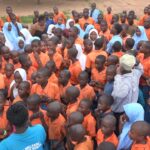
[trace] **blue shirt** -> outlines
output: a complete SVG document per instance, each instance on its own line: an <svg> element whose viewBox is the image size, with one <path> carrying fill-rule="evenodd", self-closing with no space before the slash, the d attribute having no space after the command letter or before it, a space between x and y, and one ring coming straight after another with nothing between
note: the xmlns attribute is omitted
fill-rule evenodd
<svg viewBox="0 0 150 150"><path fill-rule="evenodd" d="M110 82L108 82L105 84L104 91L105 94L111 95L113 90L114 81Z"/></svg>
<svg viewBox="0 0 150 150"><path fill-rule="evenodd" d="M65 25L64 24L58 25L60 24L56 24L55 27L57 28L61 28L63 31L65 29Z"/></svg>
<svg viewBox="0 0 150 150"><path fill-rule="evenodd" d="M47 19L46 22L46 32L48 29L49 25L54 24L55 24L53 20L51 19Z"/></svg>
<svg viewBox="0 0 150 150"><path fill-rule="evenodd" d="M112 47L115 42L118 41L122 44L122 37L121 39L120 35L114 35L107 45L107 50L106 51L110 54L113 52Z"/></svg>
<svg viewBox="0 0 150 150"><path fill-rule="evenodd" d="M46 138L46 134L44 128L43 129L42 125L35 125L37 126L29 127L28 127L26 131L23 133L19 134L13 133L7 138L0 143L0 150L43 150L43 145L45 142Z"/></svg>

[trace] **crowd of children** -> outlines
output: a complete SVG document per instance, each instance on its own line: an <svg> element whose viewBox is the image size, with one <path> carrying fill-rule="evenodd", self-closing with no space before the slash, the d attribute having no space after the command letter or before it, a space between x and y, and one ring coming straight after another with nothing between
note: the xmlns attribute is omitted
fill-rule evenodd
<svg viewBox="0 0 150 150"><path fill-rule="evenodd" d="M22 24L20 18L16 16L9 5L6 9L7 15L5 24L0 18L0 142L0 150L97 150L150 150L150 5L144 8L144 15L139 19L133 10L128 12L124 11L119 14L113 14L111 7L108 7L106 14L96 8L96 4L92 3L90 8L84 8L82 13L75 10L72 11L72 15L69 20L57 7L53 8L54 13L45 12L44 15L40 15L38 10L34 10L34 16L33 23L30 28Z"/></svg>

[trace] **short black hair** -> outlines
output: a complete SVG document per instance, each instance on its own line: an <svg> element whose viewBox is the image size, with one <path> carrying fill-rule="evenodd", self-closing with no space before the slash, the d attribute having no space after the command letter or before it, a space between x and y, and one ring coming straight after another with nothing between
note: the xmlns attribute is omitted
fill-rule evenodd
<svg viewBox="0 0 150 150"><path fill-rule="evenodd" d="M95 60L97 59L101 60L102 63L105 63L106 61L106 57L103 55L98 55Z"/></svg>
<svg viewBox="0 0 150 150"><path fill-rule="evenodd" d="M19 60L20 64L22 64L26 63L28 55L25 53L24 53L19 56Z"/></svg>
<svg viewBox="0 0 150 150"><path fill-rule="evenodd" d="M56 46L59 42L59 38L56 36L54 36L50 38L50 42L51 40Z"/></svg>
<svg viewBox="0 0 150 150"><path fill-rule="evenodd" d="M111 95L103 94L99 99L98 101L102 100L100 99L105 99L105 103L109 106L111 106L114 102L114 100L112 96Z"/></svg>
<svg viewBox="0 0 150 150"><path fill-rule="evenodd" d="M135 42L133 38L127 38L126 42L125 43L126 46L130 49L132 49L134 45Z"/></svg>
<svg viewBox="0 0 150 150"><path fill-rule="evenodd" d="M118 41L116 41L113 45L112 47L114 52L116 52L121 51L122 47L121 43Z"/></svg>
<svg viewBox="0 0 150 150"><path fill-rule="evenodd" d="M101 49L103 47L104 41L104 37L103 37L96 39L96 40L94 44L96 49Z"/></svg>
<svg viewBox="0 0 150 150"><path fill-rule="evenodd" d="M17 103L9 107L9 109L7 111L7 118L9 122L13 125L17 127L22 127L28 120L28 111L26 107L22 104L21 103Z"/></svg>
<svg viewBox="0 0 150 150"><path fill-rule="evenodd" d="M114 26L115 30L116 28L117 34L120 34L122 30L122 26L118 23L115 23Z"/></svg>
<svg viewBox="0 0 150 150"><path fill-rule="evenodd" d="M44 15L40 15L38 18L38 22L43 21L45 20L45 16Z"/></svg>
<svg viewBox="0 0 150 150"><path fill-rule="evenodd" d="M39 39L35 39L30 43L34 43L34 42L39 44L37 45L41 45L41 41Z"/></svg>

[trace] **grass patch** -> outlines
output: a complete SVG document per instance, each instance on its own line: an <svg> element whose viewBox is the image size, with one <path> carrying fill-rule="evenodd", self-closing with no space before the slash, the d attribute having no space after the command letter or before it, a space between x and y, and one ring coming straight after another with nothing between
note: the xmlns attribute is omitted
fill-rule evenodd
<svg viewBox="0 0 150 150"><path fill-rule="evenodd" d="M21 22L24 24L32 24L33 22L33 16L32 15L30 16L21 16L20 19L21 17Z"/></svg>

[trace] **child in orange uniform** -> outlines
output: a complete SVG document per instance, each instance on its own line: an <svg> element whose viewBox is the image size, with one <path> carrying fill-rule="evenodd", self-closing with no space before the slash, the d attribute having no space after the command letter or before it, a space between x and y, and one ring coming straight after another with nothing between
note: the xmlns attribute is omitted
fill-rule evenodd
<svg viewBox="0 0 150 150"><path fill-rule="evenodd" d="M39 69L37 73L36 80L37 83L32 86L31 91L32 94L36 94L34 93L38 94L47 99L60 100L60 98L59 89L57 85L48 81L49 74L49 70L46 68L43 68Z"/></svg>
<svg viewBox="0 0 150 150"><path fill-rule="evenodd" d="M12 63L14 64L14 68L17 69L21 67L20 63L19 62L19 52L16 51L12 51L11 54Z"/></svg>
<svg viewBox="0 0 150 150"><path fill-rule="evenodd" d="M60 148L64 150L64 142L63 142L65 134L65 125L66 121L62 114L61 113L61 104L58 102L50 102L52 103L48 104L47 109L47 117L48 117L47 119L48 133L49 149L58 149Z"/></svg>
<svg viewBox="0 0 150 150"><path fill-rule="evenodd" d="M9 89L10 85L14 78L14 74L13 76L14 70L14 65L9 63L5 65L5 72L4 79L6 88Z"/></svg>
<svg viewBox="0 0 150 150"><path fill-rule="evenodd" d="M118 143L118 139L114 132L116 125L116 118L114 116L110 115L106 115L102 120L101 129L98 130L96 138L97 142L98 145L104 141L113 143L117 148Z"/></svg>
<svg viewBox="0 0 150 150"><path fill-rule="evenodd" d="M130 138L133 140L133 144L132 145L131 150L149 150L150 148L150 137L149 139L150 131L150 125L146 122L142 121L138 121L134 123L133 124L131 127L129 134Z"/></svg>
<svg viewBox="0 0 150 150"><path fill-rule="evenodd" d="M26 54L21 54L19 57L19 61L21 65L22 68L26 70L27 75L27 79L31 81L31 75L38 70L36 68L32 66L32 63L30 57Z"/></svg>
<svg viewBox="0 0 150 150"><path fill-rule="evenodd" d="M71 74L71 78L70 81L72 85L75 85L79 83L78 81L78 77L81 71L82 71L80 62L78 62L80 61L76 59L78 52L76 49L77 48L72 48L68 50L68 56L71 61L71 63L69 67L69 70Z"/></svg>
<svg viewBox="0 0 150 150"><path fill-rule="evenodd" d="M78 105L78 98L80 94L80 92L78 88L74 86L71 86L67 88L66 91L65 96L66 102L68 105L67 106L66 115L68 116L73 112L77 111L79 103Z"/></svg>
<svg viewBox="0 0 150 150"><path fill-rule="evenodd" d="M30 121L31 125L42 124L44 128L45 127L46 129L46 121L45 123L46 119L46 111L45 111L41 109L40 108L41 99L39 95L35 94L32 95L27 98L27 103L28 111L30 119Z"/></svg>
<svg viewBox="0 0 150 150"><path fill-rule="evenodd" d="M84 115L84 118L83 125L87 131L88 135L91 137L95 137L96 133L96 121L94 117L92 116L91 111L92 102L88 99L84 99L80 102L78 110Z"/></svg>
<svg viewBox="0 0 150 150"><path fill-rule="evenodd" d="M118 57L118 58L122 57L124 53L122 51L122 46L120 42L118 41L116 41L113 45L112 47L113 51L112 55L114 55Z"/></svg>
<svg viewBox="0 0 150 150"><path fill-rule="evenodd" d="M86 135L86 131L84 127L82 126L84 125L78 124L74 125L69 128L70 137L72 144L76 145L74 146L74 150L94 150L93 143L93 142L90 137Z"/></svg>
<svg viewBox="0 0 150 150"><path fill-rule="evenodd" d="M102 55L98 55L96 58L95 63L95 68L92 69L91 75L91 79L95 81L96 81L103 86L106 82L106 66L105 68L106 57Z"/></svg>
<svg viewBox="0 0 150 150"><path fill-rule="evenodd" d="M79 101L80 101L85 98L88 98L89 100L93 100L95 96L95 93L93 87L88 84L89 78L88 73L86 71L82 71L79 75L78 79L79 81L79 85L76 86L79 88L80 92Z"/></svg>
<svg viewBox="0 0 150 150"><path fill-rule="evenodd" d="M71 84L69 80L70 80L71 75L69 71L70 70L62 70L59 75L58 81L59 79L59 84L60 98L63 103L65 103L65 97L66 89L71 86Z"/></svg>

